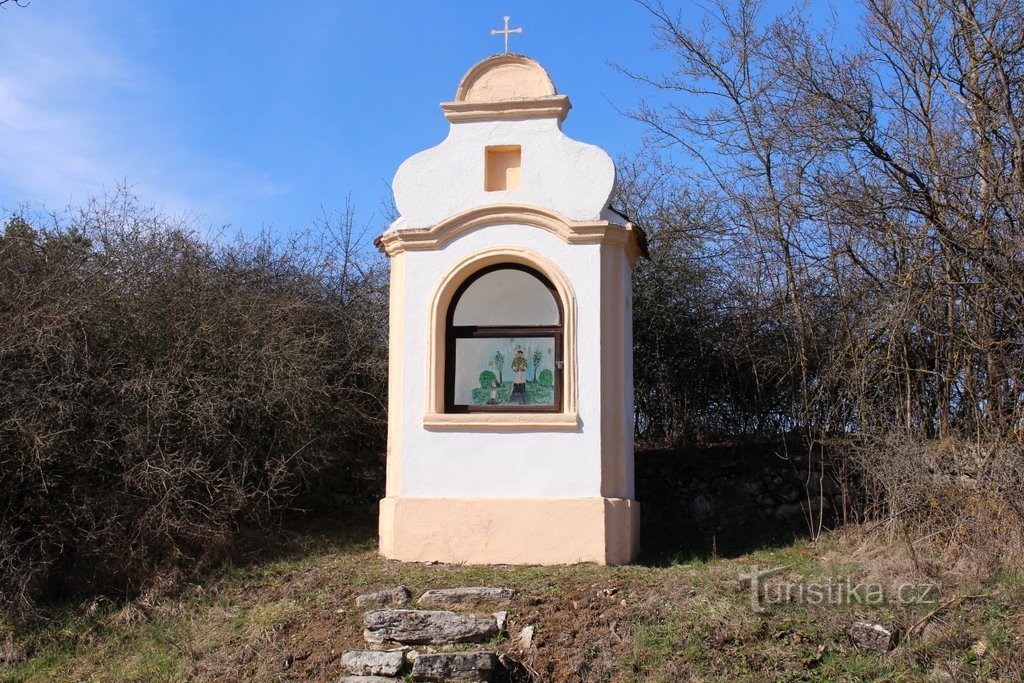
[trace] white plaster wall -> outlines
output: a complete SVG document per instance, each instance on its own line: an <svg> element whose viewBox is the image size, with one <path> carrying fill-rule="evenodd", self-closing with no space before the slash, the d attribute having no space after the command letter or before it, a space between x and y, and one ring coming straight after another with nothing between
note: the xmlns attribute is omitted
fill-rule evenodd
<svg viewBox="0 0 1024 683"><path fill-rule="evenodd" d="M623 368L625 379L623 386L623 403L625 415L625 428L623 436L624 440L623 447L625 472L623 497L632 499L635 495L634 448L633 430L634 424L633 353L632 314L632 293L631 266L624 254L623 257L627 262L623 270L622 292L625 299L625 319L623 327L624 343L622 348L624 353Z"/></svg>
<svg viewBox="0 0 1024 683"><path fill-rule="evenodd" d="M615 169L611 158L599 147L573 140L562 133L556 118L519 120L466 122L452 124L447 138L439 145L412 156L401 165L392 184L397 209L402 217L396 227L402 229L427 228L454 214L480 206L506 203L534 205L555 210L573 220L599 220L609 203L615 181ZM516 190L488 192L484 190L484 169L485 147L500 145L520 145L522 149L521 188Z"/></svg>
<svg viewBox="0 0 1024 683"><path fill-rule="evenodd" d="M402 427L401 483L399 495L433 497L584 497L601 495L600 428L600 245L570 245L545 230L525 225L502 225L466 233L439 250L407 252L403 393L406 401ZM569 432L516 432L428 431L422 426L427 404L427 346L430 302L442 278L455 263L472 254L496 246L520 246L539 252L559 266L573 286L577 304L577 339L579 431Z"/></svg>

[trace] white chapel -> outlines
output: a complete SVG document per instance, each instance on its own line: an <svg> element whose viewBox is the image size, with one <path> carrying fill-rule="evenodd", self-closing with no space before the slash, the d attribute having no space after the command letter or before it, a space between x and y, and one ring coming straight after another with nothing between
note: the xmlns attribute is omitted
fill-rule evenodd
<svg viewBox="0 0 1024 683"><path fill-rule="evenodd" d="M389 409L386 497L380 503L380 553L398 560L490 564L629 563L638 552L639 506L634 499L631 304L631 269L646 248L642 233L609 208L616 178L613 161L601 148L568 138L560 128L572 106L537 61L517 54L499 54L476 64L461 78L452 101L440 104L451 130L444 141L405 160L392 181L399 217L377 240L391 261L390 308Z"/></svg>

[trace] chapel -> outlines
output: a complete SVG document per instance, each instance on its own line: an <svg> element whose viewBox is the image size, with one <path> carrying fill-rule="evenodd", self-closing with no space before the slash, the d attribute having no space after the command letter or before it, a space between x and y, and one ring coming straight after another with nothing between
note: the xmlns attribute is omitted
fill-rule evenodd
<svg viewBox="0 0 1024 683"><path fill-rule="evenodd" d="M616 172L611 157L598 147L569 138L561 127L572 106L539 63L523 55L505 53L489 57L469 69L459 82L453 99L440 105L451 127L445 141L406 160L394 175L393 192L399 216L376 241L391 263L386 494L379 507L380 552L386 557L406 561L491 564L628 563L637 555L640 505L634 500L631 303L631 271L636 259L646 253L644 235L611 207Z"/></svg>

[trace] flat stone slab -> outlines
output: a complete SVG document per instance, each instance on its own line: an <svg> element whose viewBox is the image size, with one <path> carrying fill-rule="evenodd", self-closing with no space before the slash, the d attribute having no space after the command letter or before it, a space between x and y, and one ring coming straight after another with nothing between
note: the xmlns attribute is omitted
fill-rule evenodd
<svg viewBox="0 0 1024 683"><path fill-rule="evenodd" d="M518 637L518 642L522 650L529 650L532 648L535 634L535 628L533 625L529 625L522 628Z"/></svg>
<svg viewBox="0 0 1024 683"><path fill-rule="evenodd" d="M394 677L399 675L405 663L405 652L400 650L394 651L352 650L343 653L341 659L342 666L346 673L361 676L387 676Z"/></svg>
<svg viewBox="0 0 1024 683"><path fill-rule="evenodd" d="M356 605L362 607L395 607L407 604L411 598L411 592L404 586L397 587L374 592L357 596L355 602Z"/></svg>
<svg viewBox="0 0 1024 683"><path fill-rule="evenodd" d="M412 677L414 681L440 681L491 682L499 661L493 652L461 652L456 653L420 654L413 663Z"/></svg>
<svg viewBox="0 0 1024 683"><path fill-rule="evenodd" d="M429 590L422 594L417 603L426 606L475 606L484 605L507 606L514 595L514 591L507 588L481 587L463 587L455 588Z"/></svg>
<svg viewBox="0 0 1024 683"><path fill-rule="evenodd" d="M486 642L498 632L497 620L493 615L482 617L445 611L394 609L370 611L364 615L364 639L370 643L435 644L470 643Z"/></svg>
<svg viewBox="0 0 1024 683"><path fill-rule="evenodd" d="M895 634L878 624L863 622L855 622L848 631L850 638L857 647L881 653L887 652L895 647L896 643Z"/></svg>
<svg viewBox="0 0 1024 683"><path fill-rule="evenodd" d="M337 683L395 683L397 678L378 676L342 676Z"/></svg>

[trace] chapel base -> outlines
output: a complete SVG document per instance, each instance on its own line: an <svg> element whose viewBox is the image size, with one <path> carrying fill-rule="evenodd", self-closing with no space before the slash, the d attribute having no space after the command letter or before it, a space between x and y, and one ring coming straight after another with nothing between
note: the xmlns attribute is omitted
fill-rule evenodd
<svg viewBox="0 0 1024 683"><path fill-rule="evenodd" d="M598 497L588 498L448 498L388 497L380 501L380 552L384 557L404 561L479 564L510 564L551 565L587 562L610 565L627 564L637 556L639 537L640 507L636 500Z"/></svg>

